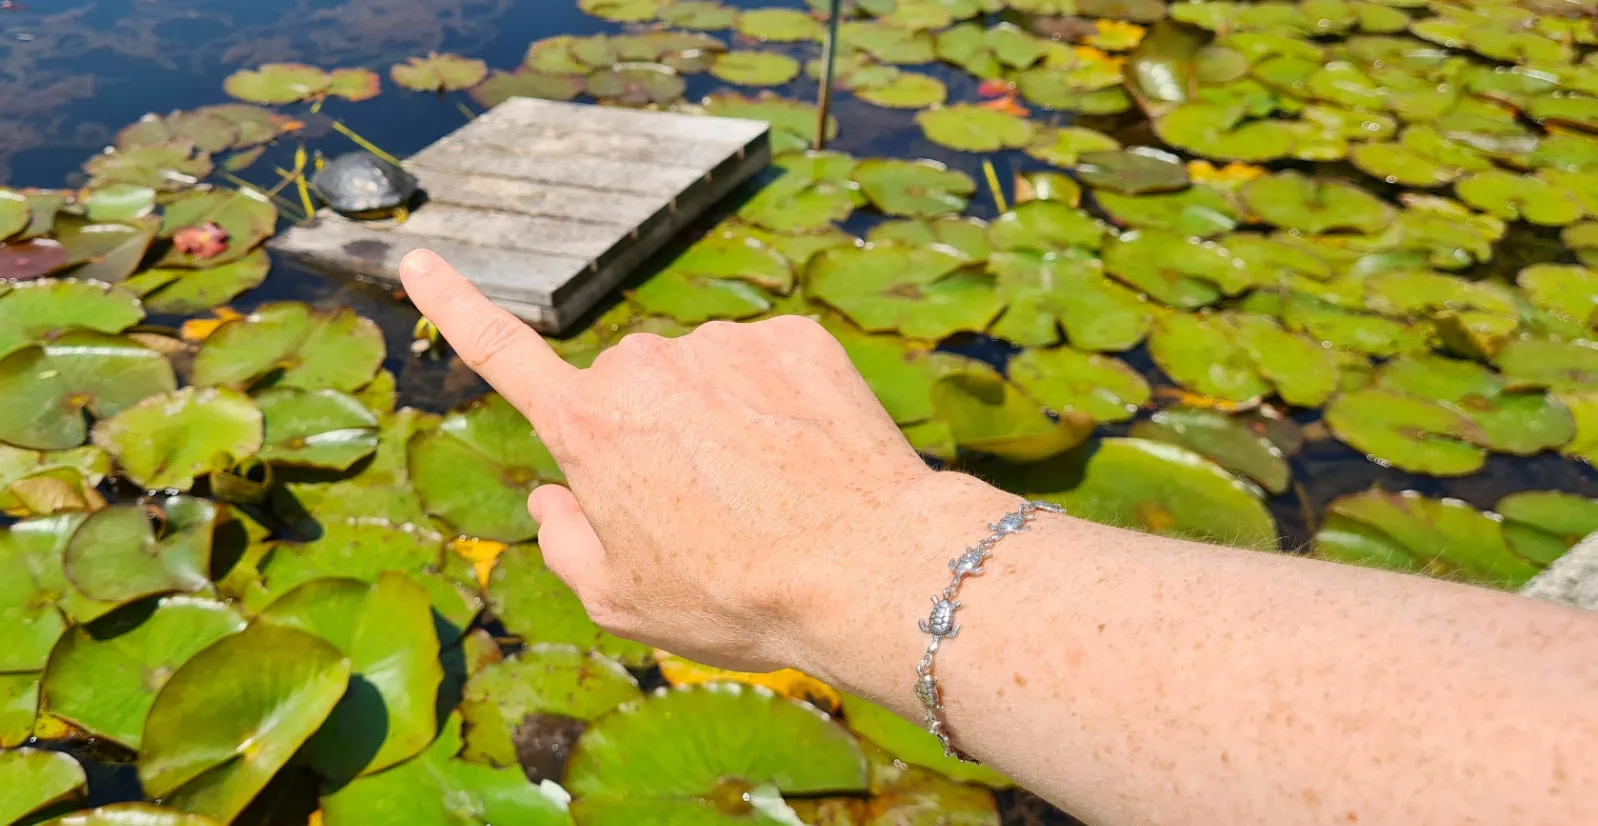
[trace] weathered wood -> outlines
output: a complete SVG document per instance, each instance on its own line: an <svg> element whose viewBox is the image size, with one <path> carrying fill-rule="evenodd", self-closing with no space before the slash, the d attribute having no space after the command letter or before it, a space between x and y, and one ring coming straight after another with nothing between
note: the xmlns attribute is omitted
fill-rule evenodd
<svg viewBox="0 0 1598 826"><path fill-rule="evenodd" d="M770 161L767 127L763 122L513 98L406 160L427 198L405 221L350 221L324 209L310 226L293 228L272 241L272 249L310 268L393 284L400 259L413 249L429 248L446 258L490 298L545 333L565 331L689 223Z"/></svg>

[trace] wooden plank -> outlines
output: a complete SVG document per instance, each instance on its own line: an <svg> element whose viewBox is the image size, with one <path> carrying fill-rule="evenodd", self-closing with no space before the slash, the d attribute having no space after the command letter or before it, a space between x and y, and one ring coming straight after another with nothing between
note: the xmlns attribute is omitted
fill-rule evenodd
<svg viewBox="0 0 1598 826"><path fill-rule="evenodd" d="M428 198L406 221L349 221L324 209L312 226L294 228L271 242L274 250L317 270L391 283L397 280L398 261L411 250L428 247L448 259L492 299L543 332L560 332L579 319L689 223L770 161L766 124L762 122L513 98L406 161Z"/></svg>

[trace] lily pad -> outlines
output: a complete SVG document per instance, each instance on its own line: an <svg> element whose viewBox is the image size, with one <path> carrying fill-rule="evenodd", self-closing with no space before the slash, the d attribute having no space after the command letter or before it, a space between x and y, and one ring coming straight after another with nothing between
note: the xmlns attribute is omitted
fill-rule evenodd
<svg viewBox="0 0 1598 826"><path fill-rule="evenodd" d="M682 270L669 269L650 278L630 294L631 299L647 312L665 315L685 324L696 324L713 319L741 319L754 317L770 309L772 305L769 296L758 288L740 281L695 275Z"/></svg>
<svg viewBox="0 0 1598 826"><path fill-rule="evenodd" d="M264 194L249 187L236 190L217 190L191 193L166 205L161 227L161 237L170 239L185 229L210 223L220 227L226 234L226 246L221 252L203 257L182 251L175 244L159 262L157 266L203 268L214 267L241 259L276 230L277 209Z"/></svg>
<svg viewBox="0 0 1598 826"><path fill-rule="evenodd" d="M1204 157L1256 163L1285 157L1292 151L1295 142L1293 132L1284 122L1271 120L1244 121L1244 107L1201 103L1186 103L1175 108L1155 122L1155 133L1168 144Z"/></svg>
<svg viewBox="0 0 1598 826"><path fill-rule="evenodd" d="M850 729L905 763L930 769L951 780L1003 789L1015 785L1012 781L990 768L979 764L964 762L945 756L941 745L935 737L918 725L902 718L887 709L852 695L844 694L842 708L845 720Z"/></svg>
<svg viewBox="0 0 1598 826"><path fill-rule="evenodd" d="M679 819L706 806L704 798L726 819L744 813L753 823L772 824L779 822L750 809L745 795L753 788L770 784L778 792L797 795L865 791L868 781L867 764L858 744L848 732L808 704L783 698L764 688L728 682L662 691L628 703L593 723L578 741L568 765L566 785L575 797L574 814L585 824L635 823L640 812ZM640 759L641 748L669 742L671 759ZM727 737L727 731L761 731L757 740Z"/></svg>
<svg viewBox="0 0 1598 826"><path fill-rule="evenodd" d="M187 813L143 803L119 803L67 814L47 822L49 826L220 826L216 820L205 816Z"/></svg>
<svg viewBox="0 0 1598 826"><path fill-rule="evenodd" d="M0 818L9 823L22 823L26 816L83 794L87 782L84 770L72 756L62 752L31 748L0 751L0 800Z"/></svg>
<svg viewBox="0 0 1598 826"><path fill-rule="evenodd" d="M1063 328L1071 345L1079 350L1114 351L1130 349L1145 337L1150 325L1152 305L1143 296L1104 277L1100 265L1057 253L994 253L987 266L998 278L997 288L1006 301L1005 312L992 327L992 332L1010 341L1026 346L1042 346L1057 342L1056 321Z"/></svg>
<svg viewBox="0 0 1598 826"><path fill-rule="evenodd" d="M1181 314L1174 314L1157 319L1149 343L1149 351L1156 364L1177 382L1203 395L1230 401L1243 402L1271 393L1272 385L1258 372L1249 349L1238 339L1237 332L1218 317Z"/></svg>
<svg viewBox="0 0 1598 826"><path fill-rule="evenodd" d="M1184 235L1206 238L1230 231L1236 227L1241 216L1237 206L1223 193L1208 186L1196 185L1180 192L1135 196L1122 195L1114 192L1095 192L1095 200L1117 224L1139 228L1167 230Z"/></svg>
<svg viewBox="0 0 1598 826"><path fill-rule="evenodd" d="M1077 412L1089 415L1095 422L1120 422L1131 418L1150 400L1150 388L1139 372L1119 360L1098 354L1079 351L1067 347L1048 349L1027 349L1011 358L1007 366L1008 375L1020 388L1058 413Z"/></svg>
<svg viewBox="0 0 1598 826"><path fill-rule="evenodd" d="M621 639L602 631L588 616L577 596L544 564L536 545L511 545L501 554L490 577L487 594L495 615L511 633L518 635L527 643L557 643L575 646L586 651L594 651L629 665L640 666L652 661L652 649L646 645Z"/></svg>
<svg viewBox="0 0 1598 826"><path fill-rule="evenodd" d="M665 65L654 63L619 63L612 67L598 71L588 77L587 92L595 98L633 107L668 104L680 98L686 88L686 83L676 71Z"/></svg>
<svg viewBox="0 0 1598 826"><path fill-rule="evenodd" d="M980 262L990 255L988 233L990 225L976 218L947 216L930 221L915 219L892 220L879 223L867 234L866 241L872 243L887 241L897 241L913 244L945 246L963 255L970 262Z"/></svg>
<svg viewBox="0 0 1598 826"><path fill-rule="evenodd" d="M76 264L67 274L82 280L95 280L113 284L121 282L138 268L156 234L157 229L153 217L122 222L88 223L76 218L64 217L56 222L55 239L61 244L70 264Z"/></svg>
<svg viewBox="0 0 1598 826"><path fill-rule="evenodd" d="M0 187L0 242L20 233L30 225L32 213L28 199L23 193Z"/></svg>
<svg viewBox="0 0 1598 826"><path fill-rule="evenodd" d="M1085 153L1103 154L1120 149L1120 143L1114 139L1097 131L1081 127L1066 127L1041 129L1032 143L1024 150L1032 157L1060 167L1071 168L1077 165L1079 157ZM1187 184L1185 170L1183 174L1183 185Z"/></svg>
<svg viewBox="0 0 1598 826"><path fill-rule="evenodd" d="M1339 561L1427 573L1438 576L1456 576L1508 588L1518 587L1538 571L1537 567L1515 555L1503 536L1502 523L1457 500L1432 500L1410 491L1395 494L1375 489L1335 500L1329 505L1325 523L1316 535L1313 549L1319 556Z"/></svg>
<svg viewBox="0 0 1598 826"><path fill-rule="evenodd" d="M459 55L432 53L426 57L412 57L406 63L393 65L389 73L396 84L411 90L425 92L443 92L469 89L479 84L487 77L487 67L483 61L465 58Z"/></svg>
<svg viewBox="0 0 1598 826"><path fill-rule="evenodd" d="M883 63L896 64L918 64L932 62L936 56L936 45L933 36L928 32L899 27L878 21L846 20L839 25L839 38L842 44L868 53Z"/></svg>
<svg viewBox="0 0 1598 826"><path fill-rule="evenodd" d="M1550 491L1522 491L1504 496L1493 507L1505 520L1504 533L1519 556L1540 564L1549 564L1568 548L1598 529L1598 500L1567 492ZM1541 555L1531 552L1533 544L1549 548L1549 552ZM1539 533L1546 542L1528 542L1531 532Z"/></svg>
<svg viewBox="0 0 1598 826"><path fill-rule="evenodd" d="M329 84L325 90L325 94L344 98L352 102L364 101L377 96L381 90L380 80L377 74L365 68L341 68L329 73Z"/></svg>
<svg viewBox="0 0 1598 826"><path fill-rule="evenodd" d="M332 77L321 69L307 65L291 63L270 63L253 69L236 72L224 80L223 89L232 97L249 102L272 105L294 103L320 95L332 84Z"/></svg>
<svg viewBox="0 0 1598 826"><path fill-rule="evenodd" d="M560 101L569 101L581 95L586 88L586 78L579 74L557 74L532 71L500 72L496 71L483 82L470 90L471 97L482 106L491 108L513 97L529 97Z"/></svg>
<svg viewBox="0 0 1598 826"><path fill-rule="evenodd" d="M892 335L866 335L848 324L829 324L828 329L837 339L870 388L897 423L911 424L929 419L936 413L932 401L932 387L938 379L963 362L961 358L949 354L935 353L930 346Z"/></svg>
<svg viewBox="0 0 1598 826"><path fill-rule="evenodd" d="M1518 275L1517 282L1528 299L1535 305L1575 323L1589 327L1598 326L1598 274L1585 267L1569 265L1543 264L1525 268ZM5 312L4 298L0 298L0 314Z"/></svg>
<svg viewBox="0 0 1598 826"><path fill-rule="evenodd" d="M1035 130L1030 122L1018 116L972 104L956 104L926 110L915 116L928 140L948 148L971 152L994 152L1003 149L1025 147L1033 141Z"/></svg>
<svg viewBox="0 0 1598 826"><path fill-rule="evenodd" d="M460 411L449 414L436 431L417 434L408 445L409 473L426 509L465 535L505 542L518 542L535 537L538 528L527 513L526 500L536 483L565 481L557 465L519 412L498 394L491 394Z"/></svg>
<svg viewBox="0 0 1598 826"><path fill-rule="evenodd" d="M254 397L263 419L264 435L258 458L274 463L344 471L372 453L378 445L378 418L357 399L335 390L308 391L296 388L282 387L265 390Z"/></svg>
<svg viewBox="0 0 1598 826"><path fill-rule="evenodd" d="M579 0L578 6L586 13L600 18L617 22L642 22L654 18L669 0Z"/></svg>
<svg viewBox="0 0 1598 826"><path fill-rule="evenodd" d="M1550 338L1524 336L1508 341L1492 361L1512 382L1559 391L1580 392L1598 385L1598 344L1586 339L1564 341ZM0 373L4 373L4 363L0 361Z"/></svg>
<svg viewBox="0 0 1598 826"><path fill-rule="evenodd" d="M1246 183L1240 193L1249 210L1264 220L1283 228L1314 234L1343 229L1366 233L1378 232L1389 224L1394 216L1394 209L1378 198L1348 184L1334 181L1318 181L1293 172L1285 172Z"/></svg>
<svg viewBox="0 0 1598 826"><path fill-rule="evenodd" d="M48 238L37 238L29 240L0 243L0 277L9 283L27 280L50 274L71 266L72 260L65 247L58 241ZM149 233L153 238L153 230Z"/></svg>
<svg viewBox="0 0 1598 826"><path fill-rule="evenodd" d="M784 8L759 8L745 11L738 18L736 28L740 34L759 41L785 43L817 40L825 33L821 23L801 10Z"/></svg>
<svg viewBox="0 0 1598 826"><path fill-rule="evenodd" d="M350 662L352 686L307 745L310 761L325 777L350 778L378 771L419 754L432 741L437 730L436 701L443 674L427 591L402 572L386 572L373 585L354 579L325 578L302 584L273 602L258 616L258 623L312 633L337 649Z"/></svg>
<svg viewBox="0 0 1598 826"><path fill-rule="evenodd" d="M932 76L913 72L898 72L887 82L880 85L854 89L856 97L875 105L891 108L912 109L922 109L943 104L947 95L947 89L943 82Z"/></svg>
<svg viewBox="0 0 1598 826"><path fill-rule="evenodd" d="M172 390L177 385L170 365L161 354L124 337L76 329L62 334L50 342L25 345L0 360L0 396L9 401L0 407L0 440L22 447L45 450L67 449L82 444L88 433L85 410L97 419L112 416L145 398Z"/></svg>
<svg viewBox="0 0 1598 826"><path fill-rule="evenodd" d="M990 369L971 362L963 369L944 376L933 386L932 397L937 420L947 425L956 445L1010 461L1024 463L1040 461L1064 452L1084 442L1092 432L1095 423L1089 414L1073 410L1063 410L1053 417L1046 412L1043 403Z"/></svg>
<svg viewBox="0 0 1598 826"><path fill-rule="evenodd" d="M317 635L263 624L220 639L181 665L155 699L144 728L138 771L144 793L175 808L228 822L238 815L324 722L346 690L351 672L350 661Z"/></svg>
<svg viewBox="0 0 1598 826"><path fill-rule="evenodd" d="M188 490L198 476L225 469L238 459L254 454L262 444L262 418L259 409L246 395L234 389L186 387L181 390L153 395L95 424L93 442L111 454L129 480L145 488Z"/></svg>
<svg viewBox="0 0 1598 826"><path fill-rule="evenodd" d="M740 15L736 8L721 5L713 0L678 0L660 9L659 18L673 27L700 30L714 30L732 28Z"/></svg>
<svg viewBox="0 0 1598 826"><path fill-rule="evenodd" d="M534 723L537 715L553 715L587 722L595 719L619 705L642 697L635 679L614 660L567 645L536 644L502 662L493 664L472 676L465 687L461 710L468 732L463 758L496 766L509 766L518 763L515 740L525 724Z"/></svg>
<svg viewBox="0 0 1598 826"><path fill-rule="evenodd" d="M1455 193L1463 202L1506 221L1523 219L1529 223L1546 226L1561 226L1575 222L1583 216L1584 210L1579 200L1564 189L1535 176L1517 175L1501 170L1494 170L1474 174L1459 180L1455 185Z"/></svg>
<svg viewBox="0 0 1598 826"><path fill-rule="evenodd" d="M754 99L731 93L708 96L703 103L706 113L712 115L765 121L772 125L772 152L777 155L809 149L815 141L819 117L813 105L778 97L767 92ZM826 120L826 136L829 141L838 135L838 123L833 117Z"/></svg>
<svg viewBox="0 0 1598 826"><path fill-rule="evenodd" d="M209 589L213 533L217 520L217 505L207 500L182 496L171 496L141 505L116 505L91 513L74 534L64 555L64 573L76 588L90 599L120 605L153 595L178 592L197 592ZM152 519L159 521L159 528L152 524Z"/></svg>
<svg viewBox="0 0 1598 826"><path fill-rule="evenodd" d="M87 190L79 195L79 202L84 208L86 217L93 222L128 220L140 218L151 213L155 209L156 195L155 190L149 187L126 183L114 183L100 188ZM2 220L5 206L4 191L0 189L0 220ZM0 223L0 237L4 237L4 225Z"/></svg>
<svg viewBox="0 0 1598 826"><path fill-rule="evenodd" d="M809 294L839 309L867 332L894 330L914 338L938 339L961 330L980 331L1002 310L1003 300L994 290L992 276L966 268L964 258L937 248L917 247L885 242L857 248L834 248L819 253L809 267Z"/></svg>
<svg viewBox="0 0 1598 826"><path fill-rule="evenodd" d="M1108 242L1104 254L1104 264L1108 272L1129 285L1170 306L1191 310L1214 303L1226 295L1235 295L1254 285L1245 266L1222 245L1161 230L1139 230L1126 233Z"/></svg>
<svg viewBox="0 0 1598 826"><path fill-rule="evenodd" d="M774 159L774 165L782 169L781 177L767 185L739 209L739 216L768 229L785 233L818 232L847 219L866 199L852 178L855 162L850 156L829 152L807 152ZM724 233L707 247L705 240L695 244L689 251L713 252L719 262L728 263L745 258L763 259L770 247L746 236ZM789 267L778 262L758 261L757 271L765 275L749 281L786 294L791 290L793 278ZM704 269L696 268L691 271L709 275Z"/></svg>
<svg viewBox="0 0 1598 826"><path fill-rule="evenodd" d="M146 717L158 693L176 669L201 650L225 636L243 630L246 622L233 608L214 600L185 596L169 596L159 601L151 612L131 610L105 618L89 630L79 626L68 631L52 653L42 687L43 697L52 713L93 734L109 738L135 751L140 748Z"/></svg>
<svg viewBox="0 0 1598 826"><path fill-rule="evenodd" d="M208 154L196 154L194 145L186 140L109 152L91 157L83 166L90 177L89 186L94 187L123 183L148 187L162 191L178 191L192 186L212 171L213 166Z"/></svg>
<svg viewBox="0 0 1598 826"><path fill-rule="evenodd" d="M461 715L451 714L437 737L421 755L387 771L363 777L322 798L322 816L328 826L453 826L464 823L515 823L530 826L570 826L572 820L566 809L569 796L554 784L533 785L518 768L494 768L454 757L463 748Z"/></svg>
<svg viewBox="0 0 1598 826"><path fill-rule="evenodd" d="M1069 491L1044 494L1077 517L1153 533L1269 550L1278 547L1277 529L1259 491L1201 455L1178 445L1137 438L1108 438L1100 441L1086 463L1081 483Z"/></svg>
<svg viewBox="0 0 1598 826"><path fill-rule="evenodd" d="M122 286L141 295L139 300L147 311L175 315L199 313L229 302L241 294L260 285L265 279L270 269L270 260L265 250L257 248L236 261L205 269L153 268L130 277Z"/></svg>
<svg viewBox="0 0 1598 826"><path fill-rule="evenodd" d="M801 67L797 60L781 53L754 51L732 51L719 56L716 62L711 68L711 73L718 78L727 82L747 86L773 86L785 84L798 76Z"/></svg>
<svg viewBox="0 0 1598 826"><path fill-rule="evenodd" d="M352 391L371 381L386 353L381 330L371 321L346 308L335 311L316 311L299 302L265 304L249 315L225 323L207 338L194 359L192 378L194 385L269 386Z"/></svg>
<svg viewBox="0 0 1598 826"><path fill-rule="evenodd" d="M24 672L16 674L0 674L0 748L11 749L26 743L33 735L37 714L40 677L39 672Z"/></svg>
<svg viewBox="0 0 1598 826"><path fill-rule="evenodd" d="M21 282L0 296L0 357L32 341L48 340L69 329L80 328L109 334L120 332L144 319L144 312L135 296L125 290L99 282L65 279Z"/></svg>
<svg viewBox="0 0 1598 826"><path fill-rule="evenodd" d="M1187 169L1175 155L1147 147L1134 147L1126 150L1098 151L1087 152L1079 156L1076 169L1079 180L1097 190L1105 190L1129 196L1186 189L1190 181Z"/></svg>
<svg viewBox="0 0 1598 826"><path fill-rule="evenodd" d="M1265 434L1265 425L1212 409L1178 407L1155 412L1150 419L1139 421L1133 425L1130 436L1138 438L1172 443L1204 455L1228 471L1251 479L1273 494L1281 494L1287 490L1291 481L1291 472L1282 450Z"/></svg>
<svg viewBox="0 0 1598 826"><path fill-rule="evenodd" d="M998 217L988 227L988 238L994 249L1007 251L1028 250L1047 252L1074 247L1084 249L1098 249L1107 230L1104 224L1081 210L1054 201L1032 201L1015 206L1013 210Z"/></svg>
<svg viewBox="0 0 1598 826"><path fill-rule="evenodd" d="M970 197L976 190L976 183L966 174L930 160L909 161L897 159L867 159L856 166L854 177L874 206L886 214L911 217L932 218L964 211Z"/></svg>

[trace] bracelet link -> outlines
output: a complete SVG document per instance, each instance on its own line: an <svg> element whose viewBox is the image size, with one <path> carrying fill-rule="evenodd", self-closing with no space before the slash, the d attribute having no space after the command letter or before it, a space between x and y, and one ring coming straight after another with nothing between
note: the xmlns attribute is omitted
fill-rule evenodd
<svg viewBox="0 0 1598 826"><path fill-rule="evenodd" d="M930 636L927 648L916 668L915 694L926 710L924 721L927 730L937 738L947 756L969 763L977 762L955 748L947 732L941 699L941 687L935 672L935 658L942 641L958 636L960 627L954 616L962 604L955 600L966 577L983 575L983 564L992 554L992 548L1008 535L1027 531L1034 515L1039 511L1060 514L1066 511L1054 503L1037 500L1023 501L1016 510L1003 515L998 521L987 526L990 534L948 562L952 580L942 591L932 597L932 608L928 618L918 622L919 629Z"/></svg>

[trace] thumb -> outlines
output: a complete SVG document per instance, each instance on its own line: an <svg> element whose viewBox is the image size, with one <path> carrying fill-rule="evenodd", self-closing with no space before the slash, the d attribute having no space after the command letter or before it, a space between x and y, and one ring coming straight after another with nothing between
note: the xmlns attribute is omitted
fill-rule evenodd
<svg viewBox="0 0 1598 826"><path fill-rule="evenodd" d="M581 597L584 586L590 586L601 560L603 548L581 507L569 489L556 484L545 484L534 489L528 499L529 513L539 525L538 541L546 566Z"/></svg>

